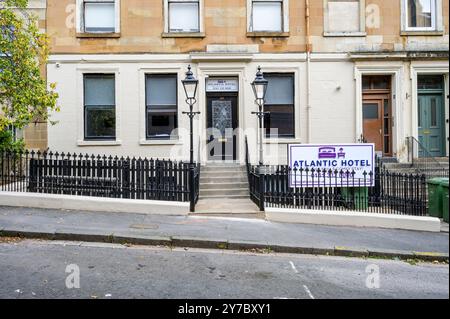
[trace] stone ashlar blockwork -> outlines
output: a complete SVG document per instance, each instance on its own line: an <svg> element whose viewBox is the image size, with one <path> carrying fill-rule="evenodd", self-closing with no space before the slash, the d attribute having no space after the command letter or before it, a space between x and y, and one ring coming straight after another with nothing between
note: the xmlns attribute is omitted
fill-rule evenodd
<svg viewBox="0 0 450 319"><path fill-rule="evenodd" d="M305 0L289 0L290 33L285 37L251 37L247 35L247 12L246 0L204 0L204 38L170 38L162 37L164 27L163 8L163 0L121 0L121 36L117 38L77 38L75 22L75 0L48 0L48 32L52 39L52 53L174 53L205 52L207 44L258 44L260 52L274 53L283 52L304 52L306 48L306 19ZM375 6L380 10L380 23L374 27L366 27L367 36L350 38L346 37L324 37L324 0L311 0L310 4L312 49L316 52L381 51L403 51L411 49L420 50L420 45L429 50L433 48L438 50L448 48L448 18L449 0L443 0L444 26L444 34L429 36L414 37L401 35L401 0L366 0L366 7Z"/></svg>
<svg viewBox="0 0 450 319"><path fill-rule="evenodd" d="M48 142L47 127L47 122L37 121L30 124L23 129L23 136L25 140L26 146L28 149L43 150L47 149ZM46 32L46 9L47 7L46 0L29 0L27 12L37 17L38 21L39 28L41 32ZM46 77L46 67L41 65L41 72L42 76Z"/></svg>

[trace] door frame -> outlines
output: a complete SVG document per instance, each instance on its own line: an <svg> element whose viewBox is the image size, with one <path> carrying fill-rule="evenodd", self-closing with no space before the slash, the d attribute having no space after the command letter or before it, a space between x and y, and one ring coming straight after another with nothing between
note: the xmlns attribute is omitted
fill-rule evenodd
<svg viewBox="0 0 450 319"><path fill-rule="evenodd" d="M417 90L418 96L417 94L417 98L419 101L419 96L441 96L442 98L442 108L440 114L441 118L441 124L440 122L442 133L442 142L440 148L441 146L441 157L446 156L444 153L447 153L446 146L449 143L446 143L447 138L446 127L446 119L445 98L445 94L444 96L445 89L443 88L444 89L422 90ZM418 133L417 140L420 140L419 135L419 122L417 122L416 127L417 125ZM443 84L442 82L443 86L445 84L444 77L442 78ZM420 153L418 153L416 157L420 157ZM419 112L419 108L418 107L417 112ZM418 119L418 114L417 117Z"/></svg>
<svg viewBox="0 0 450 319"><path fill-rule="evenodd" d="M379 103L380 110L379 117L381 117L381 138L382 150L383 156L391 157L393 153L393 149L392 145L393 141L392 134L393 129L392 128L392 105L391 94L387 92L385 93L379 91L373 90L374 92L366 91L363 95L363 108L365 103L372 101ZM384 153L384 138L385 134L384 119L384 104L381 102L388 99L389 103L389 119L390 119L389 123L391 126L389 130L389 152ZM364 117L363 119L363 134L364 132ZM383 91L391 91L389 90L380 90Z"/></svg>
<svg viewBox="0 0 450 319"><path fill-rule="evenodd" d="M355 141L356 143L360 142L360 138L363 133L363 99L362 76L379 75L391 76L391 89L390 98L391 102L392 134L392 143L391 147L392 151L392 157L397 157L402 156L405 149L402 144L406 137L404 130L404 121L396 119L404 119L404 113L401 106L403 93L402 81L403 75L403 64L377 64L355 64L354 76L356 83L356 90L355 133Z"/></svg>
<svg viewBox="0 0 450 319"><path fill-rule="evenodd" d="M208 139L205 128L207 124L206 86L206 79L213 77L233 77L238 79L239 83L238 100L238 115L239 127L237 139L239 147L237 151L238 154L245 154L244 134L243 133L247 124L245 121L244 112L244 107L239 107L245 104L246 91L244 85L246 65L245 63L236 63L232 64L224 63L208 63L198 63L197 68L197 73L199 81L198 93L199 101L199 108L201 112L198 125L200 129L199 134L200 140L200 161L202 164L207 163L214 163L208 160L206 140ZM245 156L238 156L236 163L245 164Z"/></svg>
<svg viewBox="0 0 450 319"><path fill-rule="evenodd" d="M209 122L210 111L208 103L209 99L215 97L219 98L221 97L225 97L235 98L236 102L236 114L233 114L236 120L234 131L236 134L234 138L236 145L233 146L233 151L236 154L233 154L233 158L232 162L239 162L240 154L239 149L240 151L240 144L238 130L240 125L239 116L240 107L239 106L239 91L235 92L205 92L206 98L205 97L206 105L205 103L206 110L205 115L206 119L205 124L206 124L205 129L208 130ZM219 160L209 159L208 148L206 147L207 162L213 163L216 162L231 162L227 160ZM206 145L209 143L209 136L207 136ZM232 122L234 121L232 118Z"/></svg>
<svg viewBox="0 0 450 319"><path fill-rule="evenodd" d="M418 62L412 62L410 69L411 81L411 95L412 99L411 116L411 129L412 127L411 135L417 139L419 138L418 129L418 79L419 75L443 75L444 79L444 98L445 116L446 148L446 156L449 157L449 121L448 123L449 115L449 67L448 62L441 62L433 64L425 64ZM418 152L416 149L414 156L418 157Z"/></svg>

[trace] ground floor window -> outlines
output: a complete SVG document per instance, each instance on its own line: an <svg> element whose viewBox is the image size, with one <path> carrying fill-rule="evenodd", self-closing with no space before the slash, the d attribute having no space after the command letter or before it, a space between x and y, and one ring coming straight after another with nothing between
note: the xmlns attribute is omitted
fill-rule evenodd
<svg viewBox="0 0 450 319"><path fill-rule="evenodd" d="M266 130L266 137L283 138L291 138L295 137L294 103L295 98L294 87L294 74L283 74L267 73L263 75L269 82L266 96L265 111L271 113L265 116L264 126Z"/></svg>
<svg viewBox="0 0 450 319"><path fill-rule="evenodd" d="M115 87L115 74L84 74L84 135L86 140L114 140L116 136L116 110Z"/></svg>
<svg viewBox="0 0 450 319"><path fill-rule="evenodd" d="M178 128L177 107L177 74L146 74L146 139L169 139L171 136L174 129Z"/></svg>

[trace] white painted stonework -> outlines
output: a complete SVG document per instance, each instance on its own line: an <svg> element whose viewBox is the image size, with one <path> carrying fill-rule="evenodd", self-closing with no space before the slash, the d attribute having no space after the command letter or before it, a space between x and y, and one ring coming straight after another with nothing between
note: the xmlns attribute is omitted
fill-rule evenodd
<svg viewBox="0 0 450 319"><path fill-rule="evenodd" d="M0 206L31 207L36 208L55 209L89 211L95 211L122 213L150 214L161 215L172 215L176 216L183 215L188 215L189 209L189 203L146 200L119 199L81 196L62 195L10 192L0 192Z"/></svg>
<svg viewBox="0 0 450 319"><path fill-rule="evenodd" d="M61 112L52 114L52 120L59 121L55 126L49 125L48 136L49 148L53 151L165 158L186 161L189 157L189 119L182 112L188 110L181 81L185 76L187 65L191 64L195 75L199 80L197 103L194 108L202 114L194 119L194 145L196 158L198 149L201 162L207 162L206 80L210 77L233 77L239 80L238 115L239 128L238 139L238 160L242 165L245 161L245 135L248 139L251 162L255 163L258 157L257 140L257 118L252 112L257 111L251 86L258 66L265 72L293 73L295 80L295 137L288 139L264 139L265 159L266 164L287 164L287 143L356 143L362 134L362 109L361 76L373 74L390 74L393 79L393 155L402 161L406 160L406 136L417 136L417 76L421 74L444 74L448 87L448 64L439 61L419 62L388 61L372 59L369 63L355 55L356 61L348 54L312 54L308 76L307 55L302 53L288 54L262 54L250 49L232 53L222 48L215 48L212 53L174 54L158 54L52 55L47 68L48 82L57 82ZM116 141L83 141L83 73L106 73L116 73ZM178 73L178 138L171 140L145 140L145 77L146 73ZM309 105L307 90L308 77L310 80Z"/></svg>
<svg viewBox="0 0 450 319"><path fill-rule="evenodd" d="M441 224L439 218L429 217L421 217L389 214L385 214L358 212L315 210L294 209L272 208L266 207L265 211L267 220L276 222L295 223L341 226L360 227L367 227L410 230L434 232L440 232Z"/></svg>

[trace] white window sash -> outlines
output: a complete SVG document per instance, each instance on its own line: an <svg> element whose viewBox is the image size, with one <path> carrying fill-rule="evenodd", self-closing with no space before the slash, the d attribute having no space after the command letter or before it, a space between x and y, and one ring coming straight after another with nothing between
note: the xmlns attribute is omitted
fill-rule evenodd
<svg viewBox="0 0 450 319"><path fill-rule="evenodd" d="M203 24L203 0L164 0L164 33L202 33L204 29ZM198 27L194 30L172 30L170 23L170 16L171 14L169 5L173 3L197 3L198 5L197 20L196 22Z"/></svg>
<svg viewBox="0 0 450 319"><path fill-rule="evenodd" d="M260 31L265 32L263 31L274 32L282 32L283 28L283 5L282 1L252 1L252 29L255 31ZM256 12L255 14L256 9L259 5L264 3L269 4L273 4L277 5L277 10L279 5L280 12L276 12L277 16L279 14L278 18L274 16L272 17L267 17L267 21L272 21L276 18L281 19L277 23L277 25L273 24L266 24L263 26L257 28L256 25L263 25L263 23L257 21ZM269 8L264 8L267 10L269 10ZM271 10L276 8L270 8ZM259 8L260 10L263 8Z"/></svg>
<svg viewBox="0 0 450 319"><path fill-rule="evenodd" d="M289 0L247 0L247 31L250 32L289 32ZM253 4L256 2L276 2L281 4L281 26L280 30L255 30L254 25L254 13L253 15L254 8Z"/></svg>
<svg viewBox="0 0 450 319"><path fill-rule="evenodd" d="M404 24L405 28L403 28L407 31L436 31L437 29L437 0L432 0L431 5L431 27L413 27L409 25L409 6L410 0L404 0L403 12L404 18Z"/></svg>
<svg viewBox="0 0 450 319"><path fill-rule="evenodd" d="M120 33L120 24L121 26L120 19L120 0L76 0L76 29L77 33L91 33L90 31L86 31L85 22L85 3L109 3L114 2L114 29L113 33ZM101 31L94 32L95 33L105 33ZM111 32L106 32L107 34Z"/></svg>

